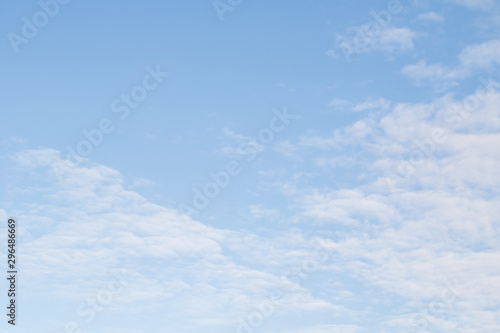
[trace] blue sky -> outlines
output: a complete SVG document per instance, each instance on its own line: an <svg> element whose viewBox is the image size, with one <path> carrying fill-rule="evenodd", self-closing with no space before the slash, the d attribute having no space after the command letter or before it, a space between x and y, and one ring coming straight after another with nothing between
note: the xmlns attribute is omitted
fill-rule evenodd
<svg viewBox="0 0 500 333"><path fill-rule="evenodd" d="M0 332L80 332L113 333L172 332L303 333L496 332L500 330L499 202L500 76L500 6L494 0L308 1L251 1L243 0L118 2L43 0L2 3L0 26L2 37L0 149L1 180L0 217L5 222L10 215L19 220L20 286L18 328L1 321Z"/></svg>

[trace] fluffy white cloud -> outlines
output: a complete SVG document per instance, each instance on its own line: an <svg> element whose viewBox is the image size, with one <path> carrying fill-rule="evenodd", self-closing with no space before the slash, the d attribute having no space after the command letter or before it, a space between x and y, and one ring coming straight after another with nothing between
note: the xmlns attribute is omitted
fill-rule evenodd
<svg viewBox="0 0 500 333"><path fill-rule="evenodd" d="M460 66L456 75L467 75L472 71L476 69L486 69L491 67L491 66L500 64L500 40L496 39L497 40L491 40L480 44L468 46L461 52L459 56Z"/></svg>
<svg viewBox="0 0 500 333"><path fill-rule="evenodd" d="M421 60L417 63L413 65L408 65L403 68L401 73L408 77L416 83L420 84L427 81L434 82L441 80L458 80L466 78L479 71L487 70L491 70L496 66L500 64L500 40L496 39L479 44L469 46L463 49L458 56L458 65L454 67L445 66L441 64L427 64L425 60Z"/></svg>
<svg viewBox="0 0 500 333"><path fill-rule="evenodd" d="M447 67L440 64L433 64L427 65L426 60L420 60L419 62L413 65L409 65L405 66L402 70L402 74L410 78L419 84L426 80L436 80L449 77L449 70Z"/></svg>
<svg viewBox="0 0 500 333"><path fill-rule="evenodd" d="M458 101L449 94L429 104L395 104L388 113L376 118L363 119L364 124L370 128L366 136L358 136L348 127L335 133L333 137L317 137L315 148L327 149L335 144L335 155L346 154L355 147L363 153L350 156L355 161L346 168L351 168L357 163L358 174L365 181L357 187L348 189L334 189L327 186L301 189L286 193L295 201L300 222L332 226L329 240L322 240L336 256L328 268L334 274L346 274L354 279L391 295L392 303L401 302L401 313L380 311L378 324L381 331L392 332L417 329L416 324L425 325L428 330L454 330L458 332L495 331L500 330L500 317L496 310L500 305L500 267L495 264L500 258L500 191L500 153L497 146L500 141L500 92L490 89L482 89ZM413 171L398 175L398 166L404 161ZM349 299L349 290L340 279L336 286L346 289L344 299ZM397 178L397 185L390 186L386 176ZM439 130L440 136L433 136L434 130ZM302 145L304 150L312 145ZM475 97L479 103L472 102Z"/></svg>
<svg viewBox="0 0 500 333"><path fill-rule="evenodd" d="M148 311L163 311L186 327L203 324L209 327L235 327L238 318L245 315L256 300L269 298L272 290L281 289L284 293L280 310L284 315L292 311L325 311L340 308L323 299L312 296L310 292L289 279L286 275L291 266L305 256L302 247L309 247L310 240L302 238L300 242L289 243L288 235L273 239L260 238L255 235L210 227L168 208L150 202L135 192L124 189L124 178L114 169L89 163L77 166L61 159L56 150L43 149L21 151L13 156L20 174L27 175L15 185L23 190L10 194L16 202L16 210L10 209L21 222L23 229L23 271L30 272L23 277L23 291L36 297L75 302L75 307L108 282L114 271L126 268L129 285L114 306L122 314L143 314ZM275 210L252 205L251 213L263 217L278 214ZM31 203L32 196L38 196L38 204ZM272 267L264 270L256 267Z"/></svg>

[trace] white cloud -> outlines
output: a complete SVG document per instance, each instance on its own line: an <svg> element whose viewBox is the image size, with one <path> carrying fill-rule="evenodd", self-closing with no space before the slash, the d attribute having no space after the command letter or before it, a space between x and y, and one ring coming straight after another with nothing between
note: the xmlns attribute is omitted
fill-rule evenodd
<svg viewBox="0 0 500 333"><path fill-rule="evenodd" d="M420 84L426 80L436 81L435 80L446 78L449 76L449 69L444 66L439 64L435 64L427 65L426 60L420 60L419 62L413 65L408 65L404 67L401 71L403 75L407 76L415 82L415 83Z"/></svg>
<svg viewBox="0 0 500 333"><path fill-rule="evenodd" d="M124 267L130 270L130 287L120 296L117 307L123 315L141 303L149 304L143 311L168 313L165 320L175 318L184 325L204 325L209 328L233 325L236 319L246 315L255 299L265 299L276 285L286 290L281 316L288 318L298 311L349 314L350 325L328 325L298 328L292 332L363 332L363 325L353 320L375 316L378 331L411 330L415 317L441 297L450 283L455 283L459 293L450 306L455 312L447 317L431 314L433 328L444 330L451 327L461 327L466 331L495 331L500 329L496 308L500 305L500 267L496 264L500 258L500 206L498 201L500 188L500 154L497 148L500 137L500 92L482 91L480 103L459 123L446 121L459 113L469 97L459 101L448 95L427 104L396 104L377 117L366 117L329 136L304 136L295 147L299 149L323 149L314 159L324 158L336 165L335 178L343 178L342 168L355 171L363 180L361 185L335 189L328 183L332 178L332 170L323 170L322 184L305 185L292 179L283 189L297 213L290 219L297 225L314 225L319 234L310 237L300 230L269 238L255 234L211 227L164 207L153 204L136 193L125 189L123 177L116 170L93 164L74 166L63 163L58 152L51 150L22 151L13 157L29 180L29 185L16 205L18 216L25 227L23 268L33 274L25 277L26 293L35 293L43 297L49 294L56 299L73 295L77 303L107 280L109 270ZM311 257L314 240L321 241L334 255L313 273L329 279L309 279L305 285L319 283L317 295L306 287L281 277L288 268ZM419 146L415 143L427 141L436 127L446 129L447 141L435 145L423 163L398 183L395 192L382 179L397 172L397 164ZM248 206L248 212L255 218L271 219L283 213L268 204ZM41 192L44 204L36 204L28 195ZM349 163L342 163L342 156L349 156ZM351 307L353 302L358 302L354 313Z"/></svg>
<svg viewBox="0 0 500 333"><path fill-rule="evenodd" d="M320 326L315 326L303 328L298 328L293 330L281 331L279 333L355 333L366 332L366 330L360 327L353 325L318 325Z"/></svg>
<svg viewBox="0 0 500 333"><path fill-rule="evenodd" d="M284 155L285 156L292 157L297 151L297 147L290 142L291 141L285 140L287 141L280 141L275 144L273 148L276 151Z"/></svg>
<svg viewBox="0 0 500 333"><path fill-rule="evenodd" d="M330 101L330 103L326 106L331 107L337 110L342 110L346 108L346 107L350 105L350 101L340 98L335 98Z"/></svg>
<svg viewBox="0 0 500 333"><path fill-rule="evenodd" d="M358 226L360 222L357 218L360 214L365 216L372 215L378 218L376 220L385 219L388 214L394 214L394 209L380 202L380 199L374 199L370 197L364 197L360 192L353 190L339 190L337 191L314 191L301 195L299 200L303 209L302 213L305 217L312 218L318 221L340 224Z"/></svg>
<svg viewBox="0 0 500 333"><path fill-rule="evenodd" d="M325 54L333 58L338 58L338 54L333 50L328 50Z"/></svg>
<svg viewBox="0 0 500 333"><path fill-rule="evenodd" d="M256 138L252 138L232 131L227 128L223 128L223 132L224 136L229 137L227 138L234 139L240 143L229 146L224 147L221 149L222 153L227 155L233 158L240 158L244 156L249 154L247 150L252 149L256 154L261 153L265 150L265 146L257 141ZM247 143L242 147L239 145L243 142Z"/></svg>
<svg viewBox="0 0 500 333"><path fill-rule="evenodd" d="M135 192L124 189L124 179L118 171L100 165L84 164L77 166L63 161L55 149L24 150L13 156L29 188L16 198L16 214L23 226L23 263L25 293L45 298L75 302L82 302L108 281L112 270L127 268L130 283L115 305L122 315L126 313L162 311L187 327L204 323L210 327L230 325L258 299L267 298L273 289L280 288L285 292L282 311L323 311L340 310L327 301L313 296L295 283L282 278L289 265L299 258L296 254L290 255L291 250L306 246L309 242L289 244L287 237L267 240L248 233L219 229L207 226L175 211L152 203ZM252 205L251 212L264 218L278 214L277 210ZM273 267L273 272L253 268L254 265ZM243 263L236 263L233 258L250 258ZM39 196L36 201L30 196L34 193Z"/></svg>
<svg viewBox="0 0 500 333"><path fill-rule="evenodd" d="M326 138L315 136L304 136L306 137L301 137L299 142L299 146L307 148L308 147L316 148L321 149L335 149L338 145L335 139L333 138Z"/></svg>
<svg viewBox="0 0 500 333"><path fill-rule="evenodd" d="M332 157L320 157L315 159L314 161L316 165L322 168L334 168L343 166L344 167L348 165L353 161L352 158L347 155L338 155L340 156Z"/></svg>
<svg viewBox="0 0 500 333"><path fill-rule="evenodd" d="M416 38L417 34L408 28L390 28L382 30L379 38L377 40L373 40L371 47L372 49L392 52L399 51L407 51L413 49L413 40Z"/></svg>
<svg viewBox="0 0 500 333"><path fill-rule="evenodd" d="M350 127L337 132L336 155L352 152L354 147L363 153L350 155L359 168L358 174L367 180L355 188L333 189L326 186L311 188L298 188L288 193L298 207L298 220L308 224L332 225L332 237L324 241L336 256L328 268L332 275L349 272L350 277L391 295L391 309L395 302L400 302L401 313L385 313L381 308L378 331L390 332L415 329L414 322L417 315L423 316L431 330L444 330L456 328L461 332L496 331L500 330L500 318L496 310L500 305L500 267L494 263L500 260L500 202L500 175L497 171L500 167L500 153L497 146L500 141L500 92L483 90L459 100L447 95L429 104L397 104L378 119L366 118L362 120L369 129L367 137L352 132ZM412 152L419 150L417 142L425 143L428 154L423 153L424 162L413 166L416 170L402 178L395 191L391 191L387 183L380 181L385 175L397 173L398 162L409 160ZM481 96L480 102L462 118L457 118L472 96ZM434 129L443 129L446 136L445 142L429 144ZM440 301L445 308L441 314L428 310L435 306ZM331 137L316 137L315 142L330 141ZM457 293L451 294L449 285L455 285ZM440 299L445 295L451 300L446 303ZM352 169L351 164L344 168Z"/></svg>
<svg viewBox="0 0 500 333"><path fill-rule="evenodd" d="M458 56L459 64L455 67L450 67L439 64L427 64L425 60L420 60L417 64L405 66L400 73L408 77L416 83L420 84L426 81L435 82L439 80L458 80L466 78L481 70L491 70L495 66L500 64L500 40L496 39L479 44L469 46L463 49Z"/></svg>
<svg viewBox="0 0 500 333"><path fill-rule="evenodd" d="M444 17L434 12L426 12L428 13L423 13L417 16L417 19L422 20L438 22L440 23L444 22Z"/></svg>
<svg viewBox="0 0 500 333"><path fill-rule="evenodd" d="M288 219L300 227L314 225L314 231L291 231L269 238L255 234L211 227L168 208L153 204L137 193L126 189L122 175L116 170L88 162L80 166L64 163L57 151L47 149L22 151L13 156L27 182L19 195L10 192L12 202L16 202L16 214L23 223L24 269L32 274L25 276L25 293L58 299L84 300L109 279L110 270L124 267L130 271L130 286L117 300L115 307L119 314L168 313L161 320L175 319L187 327L234 327L236 319L246 315L256 299L265 299L276 286L286 291L279 317L291 318L298 312L349 314L350 325L328 325L298 328L294 332L363 331L362 318L377 316L378 332L410 329L415 316L439 299L450 283L456 282L459 294L450 306L456 312L447 317L431 316L435 330L461 326L466 331L495 331L500 328L500 320L496 319L500 296L499 278L500 196L500 154L497 148L500 137L500 93L491 89L457 100L450 94L429 103L387 105L386 112L361 119L328 136L304 135L294 147L300 152L316 153L308 161L337 169L313 170L320 173L321 183L303 183L300 175L294 173L282 188L296 214ZM313 273L319 276L302 284L283 278L284 272L310 258L314 240L320 240L334 255ZM436 128L443 129L447 139L431 148L423 163L398 181L393 192L384 178L396 176L398 163L409 158L418 148L417 142L428 142ZM282 219L285 213L267 204L250 206L245 211L251 218ZM354 172L362 183L334 189L332 182L342 181L345 170ZM473 106L471 96L480 96L479 104ZM452 117L465 114L458 123ZM137 304L148 304L139 309Z"/></svg>
<svg viewBox="0 0 500 333"><path fill-rule="evenodd" d="M496 39L485 42L481 44L473 45L466 47L460 54L458 58L460 62L459 75L463 72L462 76L470 73L470 71L477 69L482 69L491 67L491 66L500 64L500 40Z"/></svg>
<svg viewBox="0 0 500 333"><path fill-rule="evenodd" d="M336 110L350 110L358 112L358 111L375 110L387 110L391 103L383 98L373 99L375 98L369 98L365 101L354 105L351 101L345 99L339 98L333 98L327 106L335 109Z"/></svg>
<svg viewBox="0 0 500 333"><path fill-rule="evenodd" d="M12 144L22 144L26 143L26 140L24 138L16 137L11 137L6 139L5 139L1 141L0 140L0 144L5 144L3 145Z"/></svg>
<svg viewBox="0 0 500 333"><path fill-rule="evenodd" d="M354 111L377 110L375 109L387 110L391 104L390 102L382 98L378 98L380 99L370 99L362 103L356 105L351 109Z"/></svg>
<svg viewBox="0 0 500 333"><path fill-rule="evenodd" d="M337 44L345 59L350 62L353 55L373 52L377 51L390 54L411 51L414 47L414 41L417 37L417 33L408 28L387 27L382 27L378 24L373 25L365 24L367 25L356 26L352 28L350 33L337 36Z"/></svg>
<svg viewBox="0 0 500 333"><path fill-rule="evenodd" d="M279 216L279 211L275 209L272 209L266 208L262 205L250 205L249 208L250 214L254 217L259 219L264 218L274 218L278 216Z"/></svg>
<svg viewBox="0 0 500 333"><path fill-rule="evenodd" d="M485 10L490 9L494 4L494 0L449 0L459 5L464 6L470 8L470 9Z"/></svg>
<svg viewBox="0 0 500 333"><path fill-rule="evenodd" d="M227 137L240 140L248 140L248 137L244 136L245 135L238 134L230 130L230 129L226 127L224 128L223 129L223 134Z"/></svg>
<svg viewBox="0 0 500 333"><path fill-rule="evenodd" d="M132 185L130 186L131 188L132 189L148 187L154 186L156 184L154 181L147 179L143 178L139 178L134 180Z"/></svg>

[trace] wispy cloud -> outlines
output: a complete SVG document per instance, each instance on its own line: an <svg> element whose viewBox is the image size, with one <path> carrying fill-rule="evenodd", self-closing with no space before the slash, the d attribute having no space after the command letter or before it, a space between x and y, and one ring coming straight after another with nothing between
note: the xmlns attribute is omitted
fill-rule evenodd
<svg viewBox="0 0 500 333"><path fill-rule="evenodd" d="M336 110L342 110L344 109L351 104L348 100L340 98L333 98L328 104L327 106L330 107L334 108Z"/></svg>
<svg viewBox="0 0 500 333"><path fill-rule="evenodd" d="M135 192L125 189L123 176L114 169L90 163L69 167L58 151L47 149L20 151L12 157L21 173L31 172L29 192L43 191L45 200L43 204L34 205L28 201L17 200L18 217L27 226L23 248L23 269L29 273L24 280L29 289L39 295L50 293L52 298L78 302L91 294L96 287L105 283L111 269L126 268L130 276L130 284L115 306L124 314L136 306L131 305L146 302L145 311L163 310L184 321L184 325L229 325L259 297L266 297L274 287L286 290L285 310L320 311L334 306L325 301L314 297L294 283L280 278L279 265L274 267L275 274L254 268L254 263L265 264L269 259L273 264L278 257L288 258L281 261L283 265L293 262L292 248L280 239L269 240L261 239L259 248L247 240L254 235L209 227L171 209L154 204ZM279 214L276 209L255 205L250 207L250 213L257 218L275 217ZM248 255L254 248L255 252L252 256L253 263L239 264L232 259ZM232 310L220 312L220 306ZM299 246L308 246L309 239ZM151 182L140 180L137 185ZM50 229L44 228L43 224L50 224ZM283 266L281 274L288 268Z"/></svg>
<svg viewBox="0 0 500 333"><path fill-rule="evenodd" d="M378 27L374 30L372 26L368 25L353 26L348 34L337 36L337 43L341 52L346 58L350 62L353 55L356 55L373 52L382 52L388 54L400 53L409 51L414 48L414 40L418 37L417 33L406 27L394 27L388 26L382 27Z"/></svg>
<svg viewBox="0 0 500 333"><path fill-rule="evenodd" d="M469 77L478 71L491 70L500 63L500 40L496 39L479 44L471 45L463 49L458 56L458 66L451 67L440 64L427 64L425 60L421 60L417 63L413 65L408 65L403 68L401 73L408 77L416 83L421 84L427 82L434 82L443 80L448 81L460 80Z"/></svg>
<svg viewBox="0 0 500 333"><path fill-rule="evenodd" d="M494 6L494 0L448 0L458 5L464 6L471 9L482 10L487 10Z"/></svg>
<svg viewBox="0 0 500 333"><path fill-rule="evenodd" d="M391 103L383 98L378 98L380 99L369 99L366 101L353 106L352 110L355 111L378 110L376 109L386 110L390 107Z"/></svg>
<svg viewBox="0 0 500 333"><path fill-rule="evenodd" d="M418 20L427 21L431 21L441 23L445 21L444 17L434 12L428 12L420 14L417 17Z"/></svg>
<svg viewBox="0 0 500 333"><path fill-rule="evenodd" d="M357 137L347 129L338 132L337 138L348 136L345 140L336 140L337 154L352 152L353 144L364 153L350 156L355 160L357 173L364 180L361 186L341 189L318 187L299 187L287 193L297 204L298 221L305 223L320 223L334 226L339 239L326 241L330 249L339 255L330 268L334 271L341 270L368 284L376 286L394 295L402 302L402 314L387 314L386 320L379 323L381 330L414 329L418 323L425 322L428 329L443 329L460 327L470 329L488 326L493 330L500 329L500 322L493 320L485 326L482 318L495 316L500 288L491 284L500 277L500 269L492 264L500 258L500 249L496 241L500 235L498 196L500 181L494 170L500 166L500 156L496 143L500 138L500 93L485 89L479 93L484 99L460 124L454 118L468 96L458 101L447 95L428 104L397 104L378 119L363 119L370 129L368 137ZM420 147L423 158L411 153L408 159L415 162L415 171L407 176L397 192L391 191L384 179L405 153ZM445 130L446 140L431 147L429 140L432 132L451 124L457 125ZM330 142L332 137L317 137L312 141L327 149L321 142ZM435 301L442 295L454 298L454 304ZM336 173L354 166L338 164ZM428 309L438 305L443 308L441 312ZM345 147L343 142L349 142L349 147ZM428 310L423 316L423 307Z"/></svg>

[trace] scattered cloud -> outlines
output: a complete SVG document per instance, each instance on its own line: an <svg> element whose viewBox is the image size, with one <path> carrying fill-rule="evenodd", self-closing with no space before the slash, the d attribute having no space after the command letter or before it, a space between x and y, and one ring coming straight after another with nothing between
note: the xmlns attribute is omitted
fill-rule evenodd
<svg viewBox="0 0 500 333"><path fill-rule="evenodd" d="M114 169L89 163L77 166L61 159L58 151L47 149L18 151L13 157L19 171L25 174L29 170L29 192L25 192L18 198L15 213L25 226L23 248L23 269L29 272L24 281L27 294L42 295L49 292L54 299L80 301L95 293L96 286L106 284L111 270L126 268L130 279L130 285L120 298L121 314L137 311L135 304L147 302L142 311L163 311L189 326L204 322L208 325L229 325L257 299L269 296L272 290L280 288L285 292L283 311L328 311L339 308L322 299L316 298L295 283L281 277L297 257L290 252L309 244L306 238L303 244L288 245L286 238L267 239L261 238L259 248L248 240L256 235L210 227L168 208L154 204L135 192L125 189L123 176ZM280 213L275 209L253 204L249 209L254 218L274 218ZM265 264L268 260L281 262L282 270L274 264L275 274L259 270L252 266ZM33 205L27 193L41 191L44 196L44 203ZM251 257L253 263L238 263L232 258ZM150 181L139 179L136 183L149 185ZM50 228L44 228L43 223L50 223ZM229 311L219 311L221 307Z"/></svg>
<svg viewBox="0 0 500 333"><path fill-rule="evenodd" d="M366 330L360 327L353 325L322 325L318 326L314 326L305 328L300 328L292 330L282 331L282 333L357 333L366 332Z"/></svg>
<svg viewBox="0 0 500 333"><path fill-rule="evenodd" d="M143 178L139 178L134 180L132 186L131 184L131 189L142 188L147 187L151 187L157 184L153 181L148 179Z"/></svg>
<svg viewBox="0 0 500 333"><path fill-rule="evenodd" d="M334 108L336 110L343 110L351 104L350 101L340 98L333 98L327 106L330 107Z"/></svg>
<svg viewBox="0 0 500 333"><path fill-rule="evenodd" d="M480 10L487 10L493 7L494 3L494 0L448 0L458 5L464 6L471 9Z"/></svg>
<svg viewBox="0 0 500 333"><path fill-rule="evenodd" d="M496 39L479 44L469 46L463 49L458 56L458 65L455 67L450 67L439 64L427 64L425 60L421 60L417 63L413 65L408 65L403 68L401 73L409 78L417 84L422 84L426 82L433 82L445 80L460 80L469 77L475 73L482 70L491 70L496 66L500 64L500 40Z"/></svg>
<svg viewBox="0 0 500 333"><path fill-rule="evenodd" d="M275 209L270 209L266 208L262 205L251 205L250 204L249 209L251 216L252 216L258 219L267 218L275 218L279 215L279 211Z"/></svg>
<svg viewBox="0 0 500 333"><path fill-rule="evenodd" d="M291 141L285 140L287 141L280 141L275 144L273 148L276 151L284 155L285 156L292 157L297 150L297 147L290 142Z"/></svg>
<svg viewBox="0 0 500 333"><path fill-rule="evenodd" d="M390 102L382 98L378 98L380 99L369 99L366 101L362 103L360 103L356 105L352 108L353 111L357 111L376 110L388 110L391 104Z"/></svg>
<svg viewBox="0 0 500 333"><path fill-rule="evenodd" d="M434 12L427 12L425 13L419 14L417 17L418 20L427 21L431 21L441 23L445 21L443 16L440 15Z"/></svg>
<svg viewBox="0 0 500 333"><path fill-rule="evenodd" d="M377 119L367 118L362 120L369 129L366 135L360 137L347 128L336 132L336 154L346 154L359 149L362 154L350 155L352 163L344 165L331 158L337 173L341 174L343 168L352 169L354 163L363 181L360 186L340 189L320 186L301 188L286 192L296 203L298 220L305 224L316 223L331 225L339 240L325 240L325 244L337 255L329 267L333 272L347 272L352 278L390 293L392 302L401 302L401 313L384 313L385 319L379 322L378 331L391 331L415 328L415 320L422 318L434 329L461 328L463 332L484 327L484 318L490 318L487 330L496 331L500 328L496 310L500 304L500 286L496 283L500 278L500 268L492 263L500 260L500 247L497 241L500 236L500 207L499 202L500 176L496 171L500 166L500 154L497 148L500 137L500 92L484 89L458 101L448 94L428 104L396 104ZM447 307L446 315L424 310L435 305L442 295L452 296L453 303L440 301ZM481 102L474 108L467 107L467 113L459 122L457 117L472 96L481 96ZM405 160L413 169L402 175L398 174L398 164ZM440 129L446 138L438 143L432 141L432 132ZM332 137L314 137L314 143L330 142ZM397 189L393 188L387 178L397 177Z"/></svg>
<svg viewBox="0 0 500 333"><path fill-rule="evenodd" d="M381 52L390 54L399 53L410 51L414 48L414 40L418 37L417 33L406 27L402 28L384 26L386 27L376 26L378 28L373 31L373 26L369 25L353 26L348 34L337 36L337 44L340 51L349 63L352 56L372 52Z"/></svg>
<svg viewBox="0 0 500 333"><path fill-rule="evenodd" d="M450 70L446 67L440 64L433 64L427 65L426 60L420 60L419 62L413 65L408 65L403 68L401 72L404 75L408 77L416 83L421 84L426 81L435 81L441 79L445 79L449 78Z"/></svg>

